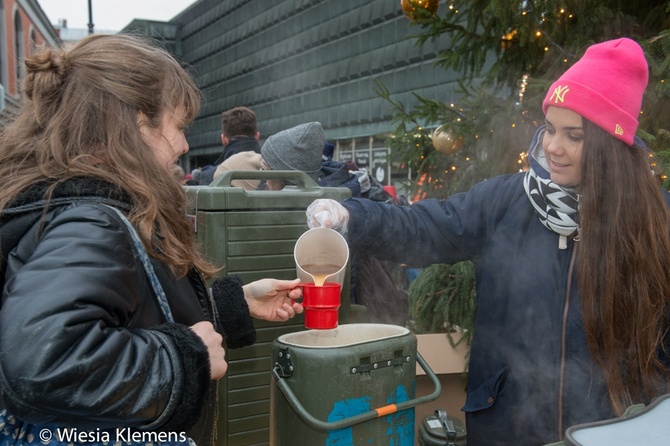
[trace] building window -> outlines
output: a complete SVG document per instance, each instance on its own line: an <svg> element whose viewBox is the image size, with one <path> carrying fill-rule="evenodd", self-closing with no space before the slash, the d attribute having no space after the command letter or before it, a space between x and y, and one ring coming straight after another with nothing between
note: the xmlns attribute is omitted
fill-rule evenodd
<svg viewBox="0 0 670 446"><path fill-rule="evenodd" d="M30 54L34 54L36 52L37 48L37 39L36 34L34 29L31 29L30 34Z"/></svg>
<svg viewBox="0 0 670 446"><path fill-rule="evenodd" d="M15 54L16 72L17 86L22 76L23 70L22 65L24 58L24 49L23 28L20 15L18 10L16 10L14 18L14 26L15 46L14 44Z"/></svg>

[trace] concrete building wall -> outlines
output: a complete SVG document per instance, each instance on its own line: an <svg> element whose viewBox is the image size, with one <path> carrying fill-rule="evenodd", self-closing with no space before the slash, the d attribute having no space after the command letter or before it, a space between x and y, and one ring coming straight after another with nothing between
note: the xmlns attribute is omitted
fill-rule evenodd
<svg viewBox="0 0 670 446"><path fill-rule="evenodd" d="M375 92L376 80L389 89L393 98L410 108L416 101L412 93L448 103L455 99L456 75L434 66L438 51L449 43L444 38L416 47L411 35L419 30L404 16L398 0L236 0L200 0L169 22L179 27L180 57L194 68L198 82L207 99L188 136L191 149L187 168L199 167L215 159L222 150L220 139L220 113L235 106L248 106L257 113L262 138L300 123L320 120L329 140L337 142L336 156L353 157L353 151L369 151L357 161L363 163L374 158L373 149L384 148L384 138L393 128L390 104Z"/></svg>

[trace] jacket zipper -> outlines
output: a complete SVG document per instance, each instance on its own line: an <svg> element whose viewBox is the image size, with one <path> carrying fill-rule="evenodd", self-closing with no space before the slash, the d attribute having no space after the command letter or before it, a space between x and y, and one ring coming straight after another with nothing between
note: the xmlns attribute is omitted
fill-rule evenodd
<svg viewBox="0 0 670 446"><path fill-rule="evenodd" d="M565 369L567 334L567 322L571 291L572 279L576 255L576 244L573 243L573 245L568 272L567 283L562 320L561 345L561 353L559 374L558 415L558 435L559 441L563 441L563 393ZM578 242L578 237L573 240Z"/></svg>
<svg viewBox="0 0 670 446"><path fill-rule="evenodd" d="M199 270L193 268L197 273L196 277L200 281L200 285L206 296L206 301L209 305L209 309L211 321L216 331L220 333L222 332L221 328L217 322L218 318L216 307L212 293L210 289L207 285L207 281ZM209 446L215 446L218 442L219 409L219 386L216 384L213 391L214 395L214 401L212 417L212 425L214 426L211 430L210 442ZM206 414L204 418L208 418Z"/></svg>
<svg viewBox="0 0 670 446"><path fill-rule="evenodd" d="M210 287L207 286L207 282L204 277L200 271L194 268L196 270L197 276L200 282L201 289L205 294L205 301L208 305L208 310L210 314L208 315L215 329L220 332L221 328L218 323L218 316L213 296Z"/></svg>

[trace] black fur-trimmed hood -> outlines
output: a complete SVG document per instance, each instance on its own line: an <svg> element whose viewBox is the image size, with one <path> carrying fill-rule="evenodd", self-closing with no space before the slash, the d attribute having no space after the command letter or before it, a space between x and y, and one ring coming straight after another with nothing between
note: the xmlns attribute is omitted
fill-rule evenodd
<svg viewBox="0 0 670 446"><path fill-rule="evenodd" d="M84 177L57 183L50 197L46 196L54 182L42 181L20 193L13 202L2 211L2 219L10 218L15 215L42 209L47 209L51 207L76 202L96 202L112 204L127 210L132 207L132 200L129 194L112 184L102 180Z"/></svg>

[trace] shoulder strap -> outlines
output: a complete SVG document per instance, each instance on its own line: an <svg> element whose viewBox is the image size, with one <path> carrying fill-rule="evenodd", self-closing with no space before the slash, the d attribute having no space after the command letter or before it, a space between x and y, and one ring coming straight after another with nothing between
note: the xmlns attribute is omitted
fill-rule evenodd
<svg viewBox="0 0 670 446"><path fill-rule="evenodd" d="M135 229L125 215L119 210L112 206L104 205L117 213L128 229L135 246L138 255L148 276L158 303L167 321L173 323L174 319L167 298L161 285L156 275L147 251Z"/></svg>

